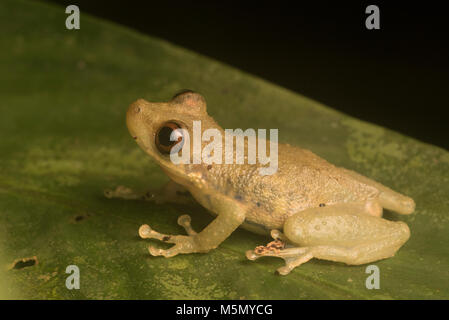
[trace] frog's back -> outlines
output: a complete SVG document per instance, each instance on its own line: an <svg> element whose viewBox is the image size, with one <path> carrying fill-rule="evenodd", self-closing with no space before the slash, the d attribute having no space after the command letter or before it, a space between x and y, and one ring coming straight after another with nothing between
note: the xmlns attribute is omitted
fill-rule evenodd
<svg viewBox="0 0 449 320"><path fill-rule="evenodd" d="M368 178L363 182L351 175L349 170L338 168L310 151L289 145L279 144L278 149L279 159L277 172L272 175L262 176L259 171L261 165L236 164L230 165L213 165L213 173L214 187L248 206L247 223L263 226L268 229L280 228L287 217L297 212L312 207L344 202L361 201L376 197L379 192L377 188L368 183Z"/></svg>

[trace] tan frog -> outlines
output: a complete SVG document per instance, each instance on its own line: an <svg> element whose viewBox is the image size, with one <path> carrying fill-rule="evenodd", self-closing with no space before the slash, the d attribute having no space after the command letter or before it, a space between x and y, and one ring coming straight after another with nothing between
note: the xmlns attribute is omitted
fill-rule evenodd
<svg viewBox="0 0 449 320"><path fill-rule="evenodd" d="M218 217L198 234L191 228L189 215L179 216L178 223L185 228L188 235L167 235L157 232L146 225L140 226L139 235L143 238L151 238L174 244L171 248L165 250L149 247L150 255L172 257L181 253L207 252L217 247L239 226L253 232L270 235L276 240L265 246L260 246L245 253L248 259L253 260L262 256L273 256L283 258L287 264L277 270L282 275L288 274L292 269L313 258L342 262L353 265L363 264L390 257L408 240L410 233L408 226L403 222L393 222L382 218L383 208L402 214L411 214L416 206L413 200L353 171L337 167L307 150L285 144L278 144L278 169L273 175L261 175L259 171L261 164L223 164L189 163L175 164L171 161L170 153L183 139L171 139L174 133L186 132L193 137L192 122L200 119L202 132L213 127L224 135L224 130L207 114L205 99L199 94L188 90L174 96L169 102L155 103L140 99L130 105L126 117L129 132L143 150L153 158L173 182L164 189L170 193L156 195L154 200L159 201L172 197L184 187L200 204ZM109 197L136 198L141 196L126 188L120 187L105 194ZM202 148L209 143L202 141Z"/></svg>

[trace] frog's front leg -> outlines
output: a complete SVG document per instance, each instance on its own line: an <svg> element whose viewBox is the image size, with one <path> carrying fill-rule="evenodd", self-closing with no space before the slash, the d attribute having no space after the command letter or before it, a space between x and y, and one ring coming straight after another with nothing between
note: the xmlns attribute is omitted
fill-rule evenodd
<svg viewBox="0 0 449 320"><path fill-rule="evenodd" d="M187 214L178 218L178 223L185 228L189 236L177 235L170 235L162 234L152 229L147 225L140 226L139 234L142 238L149 239L156 239L165 242L175 244L167 250L155 248L149 245L149 251L151 255L158 256L171 257L181 253L190 253L201 252L203 253L215 248L221 243L237 228L242 224L245 219L245 210L241 205L232 200L224 196L215 196L210 198L211 206L218 215L203 231L197 233L190 227L190 218Z"/></svg>
<svg viewBox="0 0 449 320"><path fill-rule="evenodd" d="M164 242L171 243L175 244L175 246L169 250L160 249L150 246L149 249L150 254L154 256L163 255L166 257L170 257L182 252L186 251L186 254L189 249L193 249L193 236L198 235L193 229L190 224L191 219L189 215L183 215L178 218L178 224L182 226L186 231L189 236L175 235L177 236L162 234L152 229L147 225L142 225L139 229L139 236L144 239L156 239Z"/></svg>
<svg viewBox="0 0 449 320"><path fill-rule="evenodd" d="M346 263L352 265L364 264L393 256L400 247L408 240L410 233L408 226L402 222L394 222L378 217L366 214L370 207L369 203L345 203L324 207L308 209L293 215L285 221L283 239L286 248L267 246L259 246L255 250L246 252L248 259L253 260L263 256L273 256L283 258L287 265L277 270L281 274L287 274L296 267L314 258ZM272 232L273 238L279 238L280 233Z"/></svg>

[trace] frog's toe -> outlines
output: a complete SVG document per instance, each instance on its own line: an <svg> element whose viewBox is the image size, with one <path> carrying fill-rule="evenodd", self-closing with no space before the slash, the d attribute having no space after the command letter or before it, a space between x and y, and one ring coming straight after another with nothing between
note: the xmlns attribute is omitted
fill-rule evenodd
<svg viewBox="0 0 449 320"><path fill-rule="evenodd" d="M156 248L152 246L149 246L149 253L153 256L163 256L167 258L175 256L181 253L190 253L197 252L194 242L191 236L167 236L163 241L174 244L175 245L168 249L162 249Z"/></svg>
<svg viewBox="0 0 449 320"><path fill-rule="evenodd" d="M151 246L150 247L149 245L148 250L150 254L150 255L155 256L159 256L163 255L163 254L165 250Z"/></svg>
<svg viewBox="0 0 449 320"><path fill-rule="evenodd" d="M154 238L157 239L161 239L163 235L159 233L152 229L151 228L149 225L145 224L140 227L138 232L140 237L144 239L150 239Z"/></svg>
<svg viewBox="0 0 449 320"><path fill-rule="evenodd" d="M284 242L280 240L275 238L276 240L273 241L269 243L265 246L259 246L257 247L253 250L248 250L246 253L246 257L250 260L255 260L263 256L277 256L280 252L285 246Z"/></svg>
<svg viewBox="0 0 449 320"><path fill-rule="evenodd" d="M255 250L248 250L247 252L246 250L246 255L247 259L254 261L255 260L260 257L262 256L257 254L253 251Z"/></svg>
<svg viewBox="0 0 449 320"><path fill-rule="evenodd" d="M180 253L188 253L197 252L201 249L196 245L192 235L187 236L181 235L168 235L160 233L154 230L148 225L144 224L139 229L139 236L144 239L156 239L166 243L174 244L175 245L168 249L162 249L151 246L149 246L149 253L153 256L157 256L172 257ZM186 218L181 217L180 216L181 220ZM188 221L181 221L186 223Z"/></svg>
<svg viewBox="0 0 449 320"><path fill-rule="evenodd" d="M290 273L293 268L292 268L287 265L284 266L279 268L275 271L280 275L286 275Z"/></svg>
<svg viewBox="0 0 449 320"><path fill-rule="evenodd" d="M162 249L151 246L148 247L149 253L153 256L163 256L167 258L172 257L182 252L178 249L180 248L176 248L176 245L169 249Z"/></svg>
<svg viewBox="0 0 449 320"><path fill-rule="evenodd" d="M138 232L140 237L144 239L156 239L164 242L173 243L173 238L176 236L172 236L160 233L152 229L149 225L145 224L140 227Z"/></svg>
<svg viewBox="0 0 449 320"><path fill-rule="evenodd" d="M290 273L290 271L314 258L314 256L312 252L303 248L293 248L299 250L296 250L298 255L297 256L291 255L286 255L286 257L283 257L286 263L287 264L283 267L278 268L277 271L280 275L286 275Z"/></svg>
<svg viewBox="0 0 449 320"><path fill-rule="evenodd" d="M303 247L295 247L285 248L285 243L278 239L269 243L267 246L257 246L254 250L250 250L246 252L246 257L250 260L255 260L261 257L266 256L276 257L284 259L286 265L282 267L277 269L277 273L281 275L287 275L292 270L298 266L308 261L313 258L313 254L309 248Z"/></svg>
<svg viewBox="0 0 449 320"><path fill-rule="evenodd" d="M285 248L285 242L276 238L275 240L269 243L265 246L259 246L254 249L254 253L255 252L260 255L274 255L278 254L281 250Z"/></svg>
<svg viewBox="0 0 449 320"><path fill-rule="evenodd" d="M287 242L288 240L288 238L280 231L276 229L272 229L270 233L271 237L275 240L279 240L283 242Z"/></svg>
<svg viewBox="0 0 449 320"><path fill-rule="evenodd" d="M198 233L196 232L195 232L191 226L191 218L190 216L186 214L179 217L177 221L179 225L183 227L188 235L195 235Z"/></svg>

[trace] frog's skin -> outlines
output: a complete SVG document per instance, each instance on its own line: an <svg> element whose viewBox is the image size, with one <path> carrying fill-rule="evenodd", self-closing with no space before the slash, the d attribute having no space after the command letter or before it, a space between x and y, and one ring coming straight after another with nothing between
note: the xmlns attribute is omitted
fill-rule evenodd
<svg viewBox="0 0 449 320"><path fill-rule="evenodd" d="M167 235L154 231L147 225L140 226L139 233L142 238L151 238L174 244L171 248L165 250L149 247L150 255L172 257L181 253L207 252L217 247L237 228L241 227L257 233L270 234L276 241L247 252L247 257L252 260L264 256L274 256L284 258L287 265L277 270L281 274L288 274L292 269L313 258L342 262L353 265L363 264L390 257L408 240L410 233L408 226L403 222L393 222L382 218L383 208L402 214L411 214L416 206L412 199L396 192L381 184L347 169L336 167L310 151L286 144L278 144L278 169L275 174L263 176L259 174L260 164L175 164L171 162L169 155L161 153L156 145L156 135L161 126L168 121L179 123L193 137L192 126L193 120L201 120L202 131L214 127L224 135L224 130L207 114L205 100L200 94L188 91L175 95L170 102L154 103L140 99L130 105L126 117L129 132L141 148L155 160L174 183L165 188L173 194L183 187L202 205L218 217L198 234L191 228L189 215L181 216L177 222L186 229L188 235ZM137 198L131 190L123 188L108 192L107 197ZM204 147L209 142L202 142Z"/></svg>

